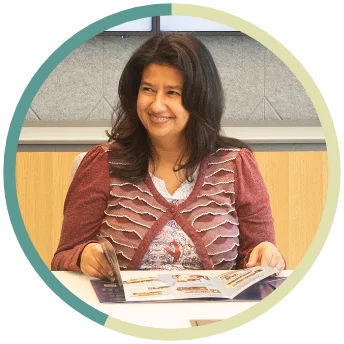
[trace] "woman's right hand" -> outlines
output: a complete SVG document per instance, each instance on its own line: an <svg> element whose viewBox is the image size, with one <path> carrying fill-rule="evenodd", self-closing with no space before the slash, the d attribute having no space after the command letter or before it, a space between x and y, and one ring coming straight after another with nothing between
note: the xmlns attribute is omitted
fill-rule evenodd
<svg viewBox="0 0 344 344"><path fill-rule="evenodd" d="M80 268L83 273L89 276L101 279L106 279L114 281L114 277L112 271L112 269L103 252L100 243L91 243L86 246L82 252L80 260Z"/></svg>

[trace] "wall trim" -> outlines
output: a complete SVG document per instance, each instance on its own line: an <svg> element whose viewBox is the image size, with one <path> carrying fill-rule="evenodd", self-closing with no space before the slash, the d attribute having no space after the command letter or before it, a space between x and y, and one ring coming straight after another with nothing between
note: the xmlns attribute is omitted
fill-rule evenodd
<svg viewBox="0 0 344 344"><path fill-rule="evenodd" d="M234 137L242 140L250 144L294 143L325 143L325 138L322 126L318 127L222 127L223 131L226 136ZM107 141L106 129L110 130L110 127L62 127L57 126L53 127L22 127L18 145L23 144L99 144Z"/></svg>

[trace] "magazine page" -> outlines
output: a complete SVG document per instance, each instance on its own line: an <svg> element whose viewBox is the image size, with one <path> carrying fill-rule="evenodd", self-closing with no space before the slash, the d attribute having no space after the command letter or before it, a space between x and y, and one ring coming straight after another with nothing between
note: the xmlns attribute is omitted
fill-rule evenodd
<svg viewBox="0 0 344 344"><path fill-rule="evenodd" d="M90 280L100 302L152 302L185 301L195 299L214 299L226 298L212 281L210 277L198 275L180 274L165 274L161 275L148 277L135 278L124 280L121 289L117 283L103 280Z"/></svg>
<svg viewBox="0 0 344 344"><path fill-rule="evenodd" d="M124 280L120 287L118 283L104 280L96 279L90 281L98 298L99 302L104 303L108 302L112 303L133 302L148 302L167 301L174 300L174 296L169 287L166 283L159 281L154 277L148 277L144 278L140 278Z"/></svg>
<svg viewBox="0 0 344 344"><path fill-rule="evenodd" d="M201 298L223 298L225 297L208 276L199 275L179 274L160 274L155 277L141 278L127 280L123 281L125 295L126 301L144 301L175 300L179 300Z"/></svg>
<svg viewBox="0 0 344 344"><path fill-rule="evenodd" d="M221 291L211 277L203 275L195 274L183 274L179 273L177 274L165 274L157 275L157 279L164 281L170 286L170 291L176 300L190 299L201 298L227 298Z"/></svg>
<svg viewBox="0 0 344 344"><path fill-rule="evenodd" d="M95 280L90 280L92 286L95 292L100 303L119 303L126 302L123 286L119 286L119 284L114 281L113 282L105 280L97 279L93 279Z"/></svg>
<svg viewBox="0 0 344 344"><path fill-rule="evenodd" d="M158 280L156 277L152 276L153 277L148 277L132 279L124 280L123 284L125 296L126 301L146 301L173 300L174 296L172 291L170 287L166 282Z"/></svg>
<svg viewBox="0 0 344 344"><path fill-rule="evenodd" d="M277 269L267 266L258 266L239 270L231 270L214 278L214 279L223 293L229 298L232 299L239 294L254 284L270 276L278 273Z"/></svg>

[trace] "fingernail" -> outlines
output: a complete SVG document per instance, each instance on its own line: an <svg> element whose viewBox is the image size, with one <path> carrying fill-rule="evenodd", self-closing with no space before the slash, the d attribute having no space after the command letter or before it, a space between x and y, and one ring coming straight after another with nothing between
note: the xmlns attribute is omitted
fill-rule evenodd
<svg viewBox="0 0 344 344"><path fill-rule="evenodd" d="M109 271L108 274L112 277L113 276L113 272L111 271Z"/></svg>

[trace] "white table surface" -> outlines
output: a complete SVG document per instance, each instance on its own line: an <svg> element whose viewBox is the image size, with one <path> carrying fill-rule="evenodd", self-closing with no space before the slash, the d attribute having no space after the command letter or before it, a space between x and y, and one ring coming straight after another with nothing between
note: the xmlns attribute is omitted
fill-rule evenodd
<svg viewBox="0 0 344 344"><path fill-rule="evenodd" d="M239 301L235 302L208 301L156 303L130 303L126 304L112 303L100 303L89 280L94 279L81 273L66 271L53 271L53 273L58 280L80 299L96 309L117 319L139 325L158 328L184 328L191 327L190 320L215 319L225 319L235 315L253 306L257 302L243 302ZM172 272L152 271L123 271L121 273L124 280L131 278L145 277L163 273L170 273ZM209 271L205 270L197 271L192 270L192 274L202 274L212 276L224 273L224 271ZM280 273L279 277L286 277L290 275L291 270L287 270Z"/></svg>

